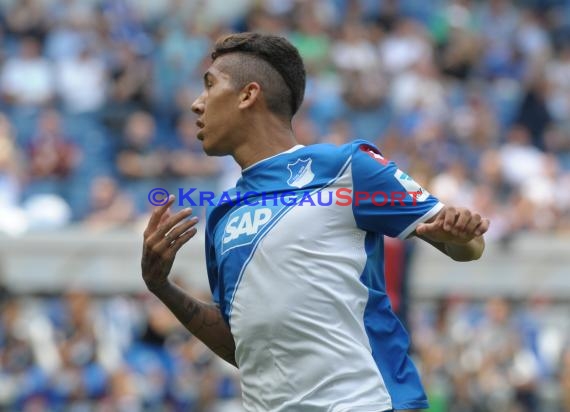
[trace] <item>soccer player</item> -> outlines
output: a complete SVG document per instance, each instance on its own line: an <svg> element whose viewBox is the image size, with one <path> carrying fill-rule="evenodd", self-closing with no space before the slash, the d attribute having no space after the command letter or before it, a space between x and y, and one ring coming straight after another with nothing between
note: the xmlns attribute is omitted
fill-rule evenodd
<svg viewBox="0 0 570 412"><path fill-rule="evenodd" d="M383 266L383 237L420 237L456 261L477 260L482 254L489 221L467 209L444 205L380 153L375 146L361 139L342 146L297 144L290 122L302 103L305 86L305 67L296 49L282 37L241 32L218 40L212 55L213 62L204 76L205 89L193 104L204 152L213 156L231 155L243 170L235 188L209 210L206 219L206 254L208 275L214 304L198 301L167 279L177 251L195 234L197 218L190 218L190 209L171 214L172 195L167 204L154 210L144 234L142 275L147 286L191 332L219 356L239 368L245 410L263 412L371 412L424 409L429 406L417 371L408 355L409 337L392 310L385 289Z"/></svg>

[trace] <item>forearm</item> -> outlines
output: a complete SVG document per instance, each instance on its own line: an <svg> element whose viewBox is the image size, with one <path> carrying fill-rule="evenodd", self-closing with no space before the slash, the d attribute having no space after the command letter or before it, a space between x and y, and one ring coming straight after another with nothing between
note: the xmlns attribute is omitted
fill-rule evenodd
<svg viewBox="0 0 570 412"><path fill-rule="evenodd" d="M190 296L182 289L169 281L159 287L155 287L151 289L152 293L165 304L176 317L192 334L200 340L214 352L223 359L235 366L236 366L235 355L235 343L229 327L223 318L219 308L214 304L210 304L202 302Z"/></svg>
<svg viewBox="0 0 570 412"><path fill-rule="evenodd" d="M451 258L456 261L465 262L479 259L482 255L485 247L485 244L483 236L479 236L466 243L440 242L435 242L423 236L418 236L432 245Z"/></svg>
<svg viewBox="0 0 570 412"><path fill-rule="evenodd" d="M478 236L473 239L469 242L464 244L450 243L445 243L446 254L454 260L459 261L467 261L478 260L482 256L485 246L485 244L483 236Z"/></svg>

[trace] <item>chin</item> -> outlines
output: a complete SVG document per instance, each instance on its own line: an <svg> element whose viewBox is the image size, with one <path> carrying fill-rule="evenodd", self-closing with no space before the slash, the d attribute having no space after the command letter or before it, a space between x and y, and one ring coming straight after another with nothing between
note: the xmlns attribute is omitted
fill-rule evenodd
<svg viewBox="0 0 570 412"><path fill-rule="evenodd" d="M202 148L205 153L209 156L225 156L231 154L231 151L229 151L227 145L224 140L225 136L208 134L207 135L202 133L198 136L202 138Z"/></svg>
<svg viewBox="0 0 570 412"><path fill-rule="evenodd" d="M220 153L220 151L214 146L209 145L206 139L205 139L201 142L203 143L202 148L205 153L209 156L222 156L225 154Z"/></svg>
<svg viewBox="0 0 570 412"><path fill-rule="evenodd" d="M208 148L204 146L203 145L203 150L206 155L211 156L216 156L216 154L213 150Z"/></svg>

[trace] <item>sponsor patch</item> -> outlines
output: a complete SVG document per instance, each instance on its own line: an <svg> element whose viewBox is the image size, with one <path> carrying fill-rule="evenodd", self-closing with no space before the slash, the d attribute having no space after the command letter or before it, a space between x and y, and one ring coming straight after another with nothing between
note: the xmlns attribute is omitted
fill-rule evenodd
<svg viewBox="0 0 570 412"><path fill-rule="evenodd" d="M415 194L414 196L417 201L421 202L426 200L429 196L429 192L423 188L408 175L399 169L397 169L394 175L399 182L412 197L413 192Z"/></svg>

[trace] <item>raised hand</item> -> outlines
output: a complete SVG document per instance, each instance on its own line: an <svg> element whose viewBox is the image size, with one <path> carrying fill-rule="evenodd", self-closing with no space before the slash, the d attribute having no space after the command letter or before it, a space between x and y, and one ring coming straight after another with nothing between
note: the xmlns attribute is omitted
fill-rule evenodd
<svg viewBox="0 0 570 412"><path fill-rule="evenodd" d="M192 210L188 208L172 215L170 209L175 199L171 194L167 203L154 209L144 233L143 251L141 263L143 280L147 286L151 291L161 287L168 282L168 277L178 250L196 234L197 229L194 227L198 221L197 216L187 220L184 220L191 215Z"/></svg>

